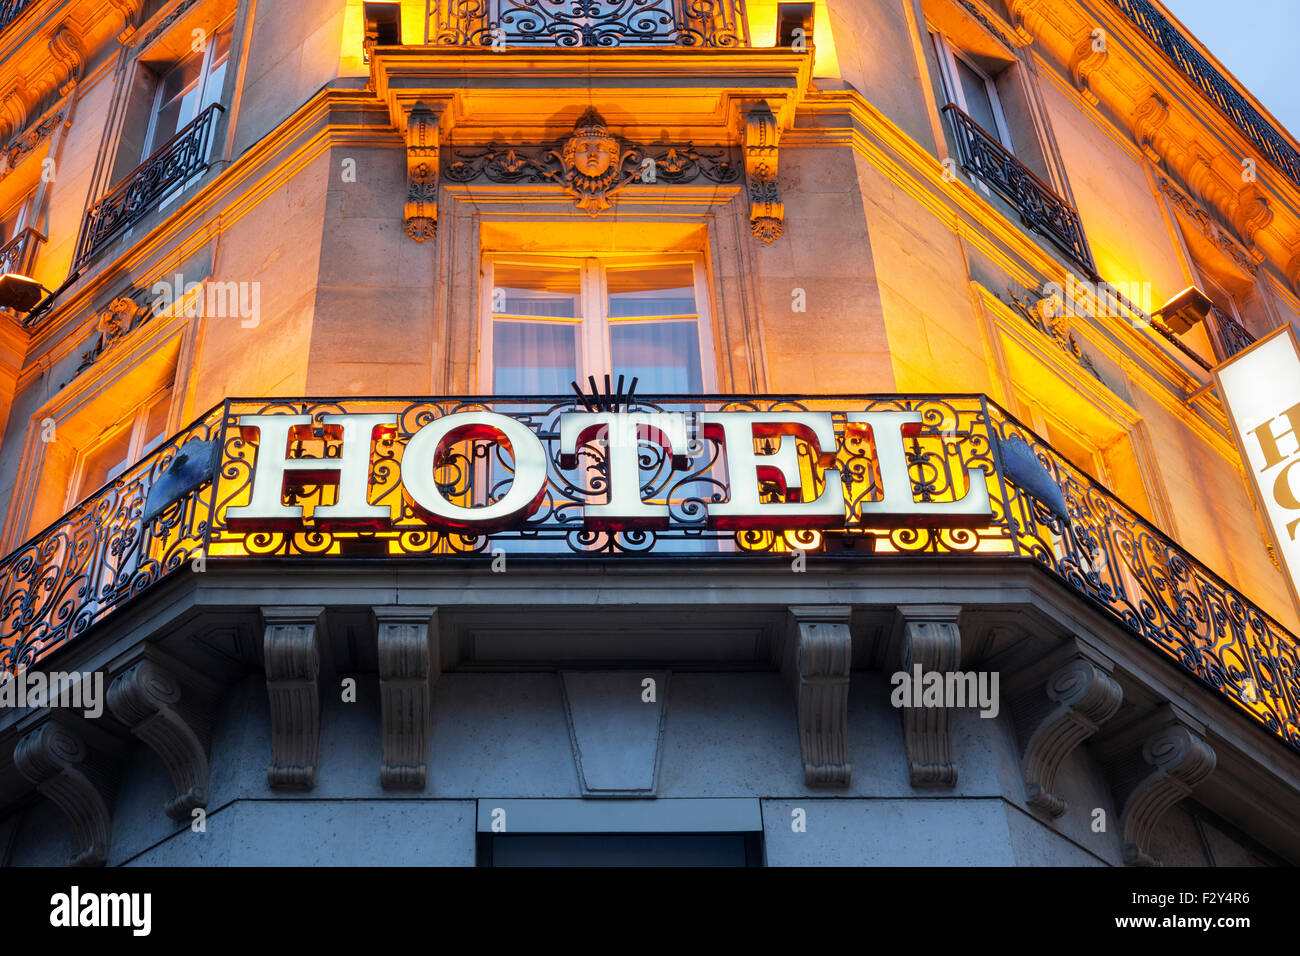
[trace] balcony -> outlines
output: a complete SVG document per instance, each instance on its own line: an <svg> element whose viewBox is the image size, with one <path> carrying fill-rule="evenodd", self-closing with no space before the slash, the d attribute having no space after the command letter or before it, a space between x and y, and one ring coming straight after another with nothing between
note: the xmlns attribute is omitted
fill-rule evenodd
<svg viewBox="0 0 1300 956"><path fill-rule="evenodd" d="M114 239L156 209L162 200L189 184L207 168L214 126L222 107L213 103L150 156L86 212L74 259L73 270L80 269Z"/></svg>
<svg viewBox="0 0 1300 956"><path fill-rule="evenodd" d="M641 444L641 498L668 503L669 521L658 529L604 530L584 525L582 504L600 498L609 482L598 444L579 465L559 454L559 416L584 409L574 398L444 399L228 400L0 562L0 669L31 667L122 610L128 602L201 563L209 573L271 560L287 574L302 562L393 568L411 561L457 566L492 563L502 550L525 561L545 542L546 562L717 561L733 572L788 563L796 549L825 562L922 571L941 559L946 574L1012 567L1039 568L1065 593L1075 594L1115 627L1218 694L1275 737L1300 750L1300 650L1294 635L984 396L897 395L849 397L702 396L636 401L633 410L651 412L826 411L837 437L834 467L842 477L846 520L832 530L713 527L705 519L707 509L731 497L722 441L705 434L687 463L668 459L654 443ZM401 459L410 437L432 421L464 411L498 411L528 428L542 444L545 478L537 512L491 534L433 528L412 508L400 482ZM368 528L336 527L315 519L315 508L333 503L337 488L309 469L285 483L287 504L303 506L302 522L243 529L230 520L231 509L249 502L258 446L239 422L242 414L299 414L316 423L289 431L289 459L339 459L342 439L320 415L381 413L397 423L374 438L367 502L388 510L391 520ZM866 513L882 497L873 441L846 418L854 412L915 412L922 424L903 439L913 501L951 504L967 496L972 470L986 481L992 515L952 527L914 522L877 528ZM478 507L501 500L514 465L500 445L464 437L434 459L434 481L445 498ZM814 468L801 440L806 486L801 501L816 500L830 470ZM785 489L763 485L764 501L782 501Z"/></svg>
<svg viewBox="0 0 1300 956"><path fill-rule="evenodd" d="M1088 275L1095 274L1095 266L1083 234L1080 218L1074 208L1023 164L994 137L953 103L942 108L951 126L959 161L963 169L996 191L1016 209L1025 225L1048 239L1069 258L1084 267Z"/></svg>
<svg viewBox="0 0 1300 956"><path fill-rule="evenodd" d="M733 47L749 45L740 0L614 0L605 4L584 0L438 0L430 13L429 35L434 45L498 47L551 46L564 48L641 46Z"/></svg>
<svg viewBox="0 0 1300 956"><path fill-rule="evenodd" d="M0 247L0 274L16 273L28 276L34 260L37 246L47 238L35 228L29 227L20 231L9 241Z"/></svg>
<svg viewBox="0 0 1300 956"><path fill-rule="evenodd" d="M0 31L4 30L21 16L35 0L0 0Z"/></svg>
<svg viewBox="0 0 1300 956"><path fill-rule="evenodd" d="M1116 7L1152 41L1191 83L1222 111L1268 158L1296 184L1300 185L1300 155L1288 139L1269 123L1260 113L1206 58L1188 39L1184 36L1147 0L1112 0Z"/></svg>

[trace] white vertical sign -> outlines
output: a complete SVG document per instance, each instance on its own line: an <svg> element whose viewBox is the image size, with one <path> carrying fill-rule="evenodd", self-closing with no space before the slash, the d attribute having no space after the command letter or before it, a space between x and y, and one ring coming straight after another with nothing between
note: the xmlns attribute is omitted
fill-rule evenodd
<svg viewBox="0 0 1300 956"><path fill-rule="evenodd" d="M1262 339L1219 367L1215 373L1218 389L1258 501L1268 520L1277 556L1298 603L1300 599L1300 342L1289 324Z"/></svg>

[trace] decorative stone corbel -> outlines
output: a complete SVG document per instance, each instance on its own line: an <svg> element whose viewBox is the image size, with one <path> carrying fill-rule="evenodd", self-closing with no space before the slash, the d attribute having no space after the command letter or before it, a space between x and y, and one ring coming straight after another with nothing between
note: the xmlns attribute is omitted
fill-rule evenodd
<svg viewBox="0 0 1300 956"><path fill-rule="evenodd" d="M1247 183L1239 192L1233 211L1234 224L1248 250L1249 254L1259 262L1263 262L1264 254L1256 246L1256 236L1273 222L1274 216L1267 198L1255 183Z"/></svg>
<svg viewBox="0 0 1300 956"><path fill-rule="evenodd" d="M1012 27L1021 43L1027 46L1034 42L1035 36L1046 22L1046 18L1042 9L1045 5L1045 0L1007 0L1007 7Z"/></svg>
<svg viewBox="0 0 1300 956"><path fill-rule="evenodd" d="M839 787L848 785L851 775L847 739L848 705L851 659L850 608L843 606L791 606L796 706L805 783L808 787Z"/></svg>
<svg viewBox="0 0 1300 956"><path fill-rule="evenodd" d="M1132 120L1135 140L1149 160L1155 163L1162 162L1161 149L1157 142L1170 116L1168 103L1160 96L1152 90L1147 97L1140 102L1134 113Z"/></svg>
<svg viewBox="0 0 1300 956"><path fill-rule="evenodd" d="M209 753L211 738L213 688L187 668L162 656L156 649L149 649L144 658L135 662L113 680L108 691L108 706L111 712L156 754L167 768L177 795L163 806L166 815L176 821L188 820L193 809L207 807L210 766Z"/></svg>
<svg viewBox="0 0 1300 956"><path fill-rule="evenodd" d="M961 610L959 606L942 605L924 606L899 606L898 611L901 627L901 667L906 674L913 675L918 664L922 674L933 672L945 674L958 668L961 656L961 640L957 620ZM953 787L957 781L957 769L952 753L950 708L946 707L911 707L901 707L904 738L911 784L915 787Z"/></svg>
<svg viewBox="0 0 1300 956"><path fill-rule="evenodd" d="M1122 689L1097 662L1081 654L1076 646L1072 645L1019 675L1011 695L1012 711L1022 749L1021 764L1028 804L1055 817L1061 817L1069 806L1055 791L1057 775L1066 758L1116 713L1122 702Z"/></svg>
<svg viewBox="0 0 1300 956"><path fill-rule="evenodd" d="M99 866L107 862L112 834L116 756L106 744L107 736L88 727L74 728L68 723L52 715L18 741L13 760L20 773L63 811L72 823L80 849L69 861L69 866Z"/></svg>
<svg viewBox="0 0 1300 956"><path fill-rule="evenodd" d="M1150 840L1165 812L1188 795L1213 772L1217 756L1202 736L1204 729L1199 723L1175 707L1164 705L1154 717L1122 732L1106 745L1117 803L1121 806L1120 821L1124 862L1131 866L1157 866L1161 864L1151 853Z"/></svg>
<svg viewBox="0 0 1300 956"><path fill-rule="evenodd" d="M1289 282L1293 291L1300 295L1300 235L1289 245L1292 253L1285 268L1285 277Z"/></svg>
<svg viewBox="0 0 1300 956"><path fill-rule="evenodd" d="M784 210L777 181L778 165L778 126L776 118L765 101L743 113L743 136L745 169L750 202L751 229L754 236L769 243L782 235Z"/></svg>
<svg viewBox="0 0 1300 956"><path fill-rule="evenodd" d="M1100 100L1090 87L1090 76L1103 66L1108 57L1104 33L1099 36L1098 31L1090 30L1076 46L1070 60L1069 67L1075 87L1089 104L1095 106Z"/></svg>
<svg viewBox="0 0 1300 956"><path fill-rule="evenodd" d="M435 608L412 606L374 607L378 628L378 658L382 719L382 760L379 778L384 789L423 790L427 780L428 750L431 724L432 688L440 672Z"/></svg>
<svg viewBox="0 0 1300 956"><path fill-rule="evenodd" d="M440 114L418 102L404 115L408 178L405 208L406 235L418 242L436 237L439 163L439 132Z"/></svg>
<svg viewBox="0 0 1300 956"><path fill-rule="evenodd" d="M320 733L320 692L317 679L320 671L319 637L323 607L277 607L261 609L265 623L264 644L264 662L270 709L272 759L267 771L271 788L303 790L314 788Z"/></svg>
<svg viewBox="0 0 1300 956"><path fill-rule="evenodd" d="M60 84L56 81L61 95L66 95L75 88L81 77L85 62L85 54L80 38L66 21L56 31L47 44L52 60L60 64L67 78Z"/></svg>

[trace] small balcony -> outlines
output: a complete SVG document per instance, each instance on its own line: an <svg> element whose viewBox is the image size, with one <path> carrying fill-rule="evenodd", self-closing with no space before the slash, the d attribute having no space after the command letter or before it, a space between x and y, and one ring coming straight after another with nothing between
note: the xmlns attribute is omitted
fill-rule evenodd
<svg viewBox="0 0 1300 956"><path fill-rule="evenodd" d="M0 247L0 274L14 273L28 275L34 260L37 247L47 238L35 228L29 227L20 231L10 240Z"/></svg>
<svg viewBox="0 0 1300 956"><path fill-rule="evenodd" d="M208 166L214 127L222 106L213 103L144 161L86 212L72 267L79 270L114 239L155 210L164 199L193 182Z"/></svg>
<svg viewBox="0 0 1300 956"><path fill-rule="evenodd" d="M1024 224L1049 240L1063 253L1086 270L1089 275L1095 273L1095 266L1076 210L1030 170L995 138L953 103L943 108L951 127L959 161L963 169L994 190L1015 208Z"/></svg>
<svg viewBox="0 0 1300 956"><path fill-rule="evenodd" d="M589 0L438 0L430 14L430 42L440 46L602 48L634 46L737 47L749 45L740 0L612 0L606 3Z"/></svg>

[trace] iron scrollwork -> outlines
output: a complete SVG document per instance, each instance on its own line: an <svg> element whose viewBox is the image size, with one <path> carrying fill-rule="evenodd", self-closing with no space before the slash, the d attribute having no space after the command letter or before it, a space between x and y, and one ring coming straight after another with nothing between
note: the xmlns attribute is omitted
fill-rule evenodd
<svg viewBox="0 0 1300 956"><path fill-rule="evenodd" d="M430 14L430 35L434 43L444 45L506 47L513 46L552 46L564 48L635 46L739 47L745 41L738 0L438 0Z"/></svg>

